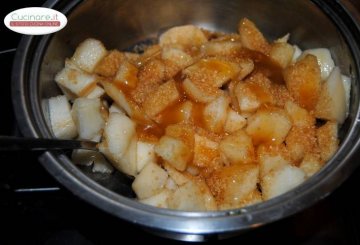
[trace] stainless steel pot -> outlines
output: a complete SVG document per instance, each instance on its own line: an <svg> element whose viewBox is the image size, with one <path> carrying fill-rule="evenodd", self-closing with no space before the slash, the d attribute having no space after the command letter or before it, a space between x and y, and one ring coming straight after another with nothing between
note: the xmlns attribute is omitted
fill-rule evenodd
<svg viewBox="0 0 360 245"><path fill-rule="evenodd" d="M359 144L360 116L359 108L360 32L354 9L348 1L260 0L230 0L226 1L214 0L156 0L150 1L112 0L64 1L50 0L44 5L61 11L68 16L68 25L58 33L46 36L24 36L17 51L13 71L13 99L17 120L25 136L52 138L48 125L46 106L43 100L60 93L54 82L54 75L61 69L65 58L70 56L78 43L87 37L94 37L103 41L108 48L126 49L136 43L158 35L159 31L172 26L191 23L211 29L232 32L236 30L239 19L245 17L252 19L265 33L271 39L291 32L291 43L299 44L303 48L325 47L330 49L335 60L343 72L352 78L351 108L349 117L341 129L341 145L339 151L320 172L292 191L269 201L249 207L233 210L213 212L185 212L161 209L144 205L133 199L129 181L118 173L107 178L86 172L73 165L66 154L59 152L46 152L40 158L43 165L57 180L78 196L109 213L145 227L162 235L184 240L203 240L211 236L222 237L232 233L254 228L288 216L306 208L326 196L343 182L358 164L351 159Z"/></svg>

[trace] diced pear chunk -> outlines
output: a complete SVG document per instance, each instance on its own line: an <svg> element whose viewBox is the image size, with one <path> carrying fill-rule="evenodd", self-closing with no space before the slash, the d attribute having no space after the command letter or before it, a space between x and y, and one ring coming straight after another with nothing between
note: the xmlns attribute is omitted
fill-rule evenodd
<svg viewBox="0 0 360 245"><path fill-rule="evenodd" d="M166 161L178 170L183 171L185 170L188 162L190 160L191 154L189 147L181 140L168 136L164 135L166 136L161 137L159 141L155 147L155 152Z"/></svg>
<svg viewBox="0 0 360 245"><path fill-rule="evenodd" d="M218 58L209 58L205 59L202 59L187 68L182 73L186 75L192 80L201 80L209 86L217 87L219 88L229 80L234 78L238 75L241 70L241 66L237 63Z"/></svg>
<svg viewBox="0 0 360 245"><path fill-rule="evenodd" d="M60 95L62 96L58 96L50 98L48 102L49 115L51 127L55 137L61 139L70 139L74 138L77 134L76 126L71 115L70 104L67 99L65 95Z"/></svg>
<svg viewBox="0 0 360 245"><path fill-rule="evenodd" d="M284 145L273 146L265 145L260 145L257 149L257 156L259 164L260 170L260 176L261 178L265 176L271 172L284 166L290 164L289 160L287 159L286 158L287 154L286 153L286 149Z"/></svg>
<svg viewBox="0 0 360 245"><path fill-rule="evenodd" d="M140 173L135 179L132 185L132 187L137 196L140 200L148 198L158 194L162 191L164 190L164 186L168 177L168 176L167 172L155 163L150 162L146 165Z"/></svg>
<svg viewBox="0 0 360 245"><path fill-rule="evenodd" d="M112 50L103 58L100 61L96 66L94 71L95 73L105 77L114 77L121 63L122 62L123 62L125 58L123 54L117 50Z"/></svg>
<svg viewBox="0 0 360 245"><path fill-rule="evenodd" d="M208 103L214 100L223 94L222 90L212 86L207 86L206 84L194 82L188 78L186 78L183 83L183 88L186 93L189 97L195 101L203 103Z"/></svg>
<svg viewBox="0 0 360 245"><path fill-rule="evenodd" d="M130 97L114 84L110 82L106 81L100 81L103 86L107 94L108 95L112 98L117 105L122 109L132 118L138 119L141 120L145 120L144 115L144 114L141 109Z"/></svg>
<svg viewBox="0 0 360 245"><path fill-rule="evenodd" d="M167 189L162 190L160 193L153 196L149 197L145 199L140 200L140 202L145 204L160 208L168 208L167 200L169 197L171 193L171 191Z"/></svg>
<svg viewBox="0 0 360 245"><path fill-rule="evenodd" d="M290 165L287 165L274 171L272 171L264 177L262 178L261 183L262 192L264 201L280 195L296 187L305 181L306 175L301 169Z"/></svg>
<svg viewBox="0 0 360 245"><path fill-rule="evenodd" d="M324 125L320 127L316 130L316 134L320 151L321 161L326 162L331 159L331 157L335 154L337 150L339 145L338 134L338 125L334 122L329 121L324 124Z"/></svg>
<svg viewBox="0 0 360 245"><path fill-rule="evenodd" d="M253 112L257 110L262 104L274 104L274 98L271 92L271 90L273 87L272 83L267 77L260 73L258 73L243 81L245 82L239 82L235 87L235 93L241 112Z"/></svg>
<svg viewBox="0 0 360 245"><path fill-rule="evenodd" d="M140 172L147 163L151 162L155 162L156 159L155 158L154 144L141 141L138 141L137 144L137 171Z"/></svg>
<svg viewBox="0 0 360 245"><path fill-rule="evenodd" d="M294 63L296 62L298 58L302 55L302 51L297 45L293 45L294 51L294 52L291 62Z"/></svg>
<svg viewBox="0 0 360 245"><path fill-rule="evenodd" d="M317 60L321 70L321 78L322 80L326 80L329 76L335 66L334 62L331 56L329 49L323 48L317 48L315 49L309 49L304 51L302 55L299 59L308 54L310 54L316 56Z"/></svg>
<svg viewBox="0 0 360 245"><path fill-rule="evenodd" d="M153 117L155 116L173 104L180 99L180 94L178 91L174 80L170 80L163 84L155 91L149 94L148 96L145 100L143 106L145 112L148 116Z"/></svg>
<svg viewBox="0 0 360 245"><path fill-rule="evenodd" d="M171 165L167 163L163 163L165 164L163 165L168 174L175 183L177 186L181 186L188 182L191 179L185 174L187 173L181 172L177 170Z"/></svg>
<svg viewBox="0 0 360 245"><path fill-rule="evenodd" d="M227 113L230 101L229 97L225 96L220 96L205 107L203 113L203 120L207 129L213 132L218 133L222 132L227 118Z"/></svg>
<svg viewBox="0 0 360 245"><path fill-rule="evenodd" d="M243 128L246 124L246 122L247 122L245 118L235 111L231 109L229 109L224 129L226 133L230 133L230 134L238 130Z"/></svg>
<svg viewBox="0 0 360 245"><path fill-rule="evenodd" d="M168 136L181 140L189 149L193 149L194 147L194 137L195 131L191 124L181 123L177 123L179 124L172 124L166 127L165 134Z"/></svg>
<svg viewBox="0 0 360 245"><path fill-rule="evenodd" d="M242 44L240 42L236 41L212 41L204 44L201 48L202 53L203 53L207 56L230 56L235 54L242 48Z"/></svg>
<svg viewBox="0 0 360 245"><path fill-rule="evenodd" d="M284 108L290 117L293 125L296 126L303 127L307 127L315 125L315 119L313 116L312 117L308 111L302 108L295 103L291 101L287 101L289 102L286 102Z"/></svg>
<svg viewBox="0 0 360 245"><path fill-rule="evenodd" d="M78 130L79 136L80 139L89 140L99 141L101 136L102 130L104 128L105 122L104 118L102 116L101 111L103 106L101 100L97 99L77 98L74 102L72 109L72 115Z"/></svg>
<svg viewBox="0 0 360 245"><path fill-rule="evenodd" d="M299 168L303 170L306 173L307 177L310 177L319 171L323 165L321 162L320 156L316 154L306 154L299 166Z"/></svg>
<svg viewBox="0 0 360 245"><path fill-rule="evenodd" d="M55 80L57 83L71 91L74 94L79 97L88 97L92 93L95 88L96 90L96 96L99 97L105 92L101 88L96 85L97 80L96 76L85 73L79 70L72 69L67 67L65 67L56 75ZM90 97L96 97L93 93Z"/></svg>
<svg viewBox="0 0 360 245"><path fill-rule="evenodd" d="M189 181L181 186L170 195L168 201L169 208L186 211L197 211L216 210L216 204L214 199L207 187L205 183L198 183L201 181Z"/></svg>
<svg viewBox="0 0 360 245"><path fill-rule="evenodd" d="M94 88L95 89L90 90L92 91L90 92L85 96L90 99L99 98L103 96L105 92L101 87L96 85Z"/></svg>
<svg viewBox="0 0 360 245"><path fill-rule="evenodd" d="M324 82L322 86L322 91L318 103L316 107L315 116L322 119L338 121L339 125L343 123L346 117L347 110L346 99L346 94L344 86L342 80L340 71L338 67L335 67L326 82Z"/></svg>
<svg viewBox="0 0 360 245"><path fill-rule="evenodd" d="M216 142L211 140L206 137L195 134L195 141L194 152L193 163L195 166L208 168L213 168L219 160L220 155L219 148L219 144Z"/></svg>
<svg viewBox="0 0 360 245"><path fill-rule="evenodd" d="M77 150L73 150L71 157L71 158L74 163L75 164L84 166L88 166L93 165L92 170L93 172L97 172L101 173L108 174L112 173L114 169L107 161L104 156L100 153L95 151L79 149L75 149Z"/></svg>
<svg viewBox="0 0 360 245"><path fill-rule="evenodd" d="M115 75L114 82L117 83L121 83L130 88L135 88L138 82L137 73L138 75L138 69L136 66L125 60L119 66L117 71Z"/></svg>
<svg viewBox="0 0 360 245"><path fill-rule="evenodd" d="M317 62L316 57L308 53L306 56L295 63L287 67L284 71L284 79L286 83L286 86L290 93L297 102L301 106L308 110L314 110L317 103L320 95L321 83L321 77L320 68Z"/></svg>
<svg viewBox="0 0 360 245"><path fill-rule="evenodd" d="M109 111L109 113L118 113L126 115L125 114L125 113L123 109L119 107L116 103L114 103L110 106Z"/></svg>
<svg viewBox="0 0 360 245"><path fill-rule="evenodd" d="M274 43L286 43L288 42L290 38L290 34L288 33L283 36L275 40L274 39Z"/></svg>
<svg viewBox="0 0 360 245"><path fill-rule="evenodd" d="M225 137L220 143L220 150L232 164L236 164L243 163L241 164L251 163L255 161L255 155L254 148L253 146L251 137L244 132L246 131L240 130L232 134Z"/></svg>
<svg viewBox="0 0 360 245"><path fill-rule="evenodd" d="M98 40L90 38L89 38L80 43L80 44L77 48L72 58L71 59L72 62L81 69L85 71L90 73L93 72L96 66L101 60L101 59L105 57L107 53L106 49L102 43Z"/></svg>
<svg viewBox="0 0 360 245"><path fill-rule="evenodd" d="M219 209L223 209L236 208L243 206L249 194L257 189L258 178L259 168L256 164L236 164L226 167L222 168L213 172L207 180L208 185L217 202Z"/></svg>
<svg viewBox="0 0 360 245"><path fill-rule="evenodd" d="M253 22L246 18L245 18L240 21L238 29L240 35L240 39L243 46L249 49L264 53L264 54L268 54L269 53L271 48L268 42L260 31Z"/></svg>
<svg viewBox="0 0 360 245"><path fill-rule="evenodd" d="M166 46L162 48L161 55L163 60L168 60L172 62L177 65L179 69L183 69L188 66L192 64L194 62L192 57L181 49L175 46Z"/></svg>
<svg viewBox="0 0 360 245"><path fill-rule="evenodd" d="M270 58L279 64L282 68L286 68L291 62L294 54L294 50L293 46L285 42L279 42L281 43L276 43L272 44L269 56L270 56Z"/></svg>
<svg viewBox="0 0 360 245"><path fill-rule="evenodd" d="M178 44L184 46L184 47L199 46L208 41L207 40L207 39L203 32L197 27L192 25L186 25L182 26L179 26L171 28L162 34L159 39L159 43L161 47L171 44Z"/></svg>
<svg viewBox="0 0 360 245"><path fill-rule="evenodd" d="M137 142L135 133L135 123L125 115L118 113L111 113L104 129L103 140L99 146L100 151L111 161L116 168L125 173L131 175L136 175L137 168L136 163L136 148Z"/></svg>
<svg viewBox="0 0 360 245"><path fill-rule="evenodd" d="M291 121L289 117L283 110L279 109L272 109L268 110L260 110L258 111L248 119L248 124L245 130L252 138L254 145L258 145L263 143L268 144L281 144L284 140L292 126Z"/></svg>

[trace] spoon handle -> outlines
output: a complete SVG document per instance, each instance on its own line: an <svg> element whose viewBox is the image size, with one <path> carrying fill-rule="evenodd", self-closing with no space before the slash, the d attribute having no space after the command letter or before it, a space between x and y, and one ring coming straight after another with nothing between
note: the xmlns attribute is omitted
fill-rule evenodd
<svg viewBox="0 0 360 245"><path fill-rule="evenodd" d="M10 136L0 136L0 151L11 151L26 150L35 151L58 150L81 149L93 150L97 150L97 142L90 141L72 140L49 139L41 138L26 138Z"/></svg>

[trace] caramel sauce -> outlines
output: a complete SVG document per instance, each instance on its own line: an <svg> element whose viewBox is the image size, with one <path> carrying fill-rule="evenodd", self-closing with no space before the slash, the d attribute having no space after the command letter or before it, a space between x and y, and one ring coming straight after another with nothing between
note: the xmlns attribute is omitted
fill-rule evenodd
<svg viewBox="0 0 360 245"><path fill-rule="evenodd" d="M128 98L131 98L131 94L133 90L134 89L123 82L119 81L114 81L113 83L116 87L117 88L122 91L124 95Z"/></svg>
<svg viewBox="0 0 360 245"><path fill-rule="evenodd" d="M167 127L168 125L175 124L183 120L184 120L185 117L183 107L184 103L180 101L178 101L178 102L168 107L158 115L156 121L160 126Z"/></svg>

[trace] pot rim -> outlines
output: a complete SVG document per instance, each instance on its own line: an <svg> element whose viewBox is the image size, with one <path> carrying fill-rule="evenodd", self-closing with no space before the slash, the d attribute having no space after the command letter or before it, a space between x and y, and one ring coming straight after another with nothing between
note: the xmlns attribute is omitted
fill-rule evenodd
<svg viewBox="0 0 360 245"><path fill-rule="evenodd" d="M301 185L282 195L262 203L243 208L223 211L201 212L188 212L157 208L149 206L122 196L107 189L94 181L81 172L65 155L58 152L45 152L40 158L42 165L61 183L76 195L98 207L121 218L153 229L188 234L207 234L225 232L231 232L253 228L284 218L308 207L328 195L344 181L357 166L356 162L350 161L359 146L360 124L360 111L359 104L357 104L356 113L348 133L334 157L316 174ZM12 94L13 104L18 125L25 136L36 137L51 137L40 108L40 103L36 86L24 87L29 76L29 83L36 83L38 76L37 71L40 66L43 55L52 35L42 36L43 37L23 36L16 52L12 74ZM349 3L346 8L338 2L328 3L318 0L312 0L312 2L322 8L324 12L340 29L353 55L355 63L358 69L354 70L355 78L359 78L360 62L360 46L353 40L360 39L360 30L358 25L349 13ZM82 0L76 0L62 7L59 0L49 0L42 6L56 9L68 15ZM337 7L346 14L341 19L334 11ZM351 39L347 36L354 37L356 34L356 38Z"/></svg>

